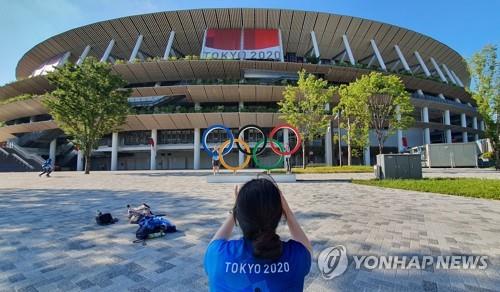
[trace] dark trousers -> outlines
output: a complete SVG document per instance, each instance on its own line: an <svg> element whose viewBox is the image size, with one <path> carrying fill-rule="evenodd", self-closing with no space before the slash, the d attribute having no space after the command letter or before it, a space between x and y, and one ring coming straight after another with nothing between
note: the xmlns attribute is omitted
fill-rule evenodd
<svg viewBox="0 0 500 292"><path fill-rule="evenodd" d="M38 175L41 176L44 174L47 174L45 175L50 176L50 174L52 171L52 169L50 168L46 169L43 169L41 173Z"/></svg>

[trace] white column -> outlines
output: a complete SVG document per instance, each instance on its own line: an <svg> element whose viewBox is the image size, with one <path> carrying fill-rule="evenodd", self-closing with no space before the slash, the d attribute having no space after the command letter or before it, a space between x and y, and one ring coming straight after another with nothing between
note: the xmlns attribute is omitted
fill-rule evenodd
<svg viewBox="0 0 500 292"><path fill-rule="evenodd" d="M50 142L49 149L49 157L52 161L52 167L56 166L55 165L56 157L56 151L57 141L58 140L54 139Z"/></svg>
<svg viewBox="0 0 500 292"><path fill-rule="evenodd" d="M197 170L200 169L200 128L194 128L194 132L193 159L193 169Z"/></svg>
<svg viewBox="0 0 500 292"><path fill-rule="evenodd" d="M78 150L77 153L77 165L76 170L79 171L83 171L83 152L80 150Z"/></svg>
<svg viewBox="0 0 500 292"><path fill-rule="evenodd" d="M477 117L474 116L473 119L473 128L476 130L478 130L478 124ZM479 136L477 132L474 135L474 139L475 141L479 140Z"/></svg>
<svg viewBox="0 0 500 292"><path fill-rule="evenodd" d="M445 125L449 126L450 124L450 111L445 109L444 114ZM446 138L446 143L452 143L451 129L447 129L445 130Z"/></svg>
<svg viewBox="0 0 500 292"><path fill-rule="evenodd" d="M239 109L240 110L244 108L244 102L243 101L239 101L238 107Z"/></svg>
<svg viewBox="0 0 500 292"><path fill-rule="evenodd" d="M115 132L113 133L112 134L112 140L111 163L111 168L110 166L111 171L115 171L117 170L118 160L118 142L119 144L118 138L118 134L119 133Z"/></svg>
<svg viewBox="0 0 500 292"><path fill-rule="evenodd" d="M411 69L408 64L407 61L404 56L398 45L395 45L394 47L397 54L400 60L403 65L404 68L407 72L412 73Z"/></svg>
<svg viewBox="0 0 500 292"><path fill-rule="evenodd" d="M76 65L81 65L87 56L90 51L91 47L90 45L87 45L80 56L76 63Z"/></svg>
<svg viewBox="0 0 500 292"><path fill-rule="evenodd" d="M387 71L387 69L384 61L381 54L380 53L378 48L374 39L371 39L370 41L371 45L376 57L379 64L382 70Z"/></svg>
<svg viewBox="0 0 500 292"><path fill-rule="evenodd" d="M441 93L438 94L438 95L441 99L445 100L446 99L444 95Z"/></svg>
<svg viewBox="0 0 500 292"><path fill-rule="evenodd" d="M398 152L400 153L404 151L403 138L403 132L401 129L397 129L397 138ZM399 121L401 120L401 116L399 112L399 106L396 107L397 116L397 120Z"/></svg>
<svg viewBox="0 0 500 292"><path fill-rule="evenodd" d="M355 65L355 60L349 44L347 36L344 34L342 37L345 49L349 58L351 65Z"/></svg>
<svg viewBox="0 0 500 292"><path fill-rule="evenodd" d="M485 125L484 120L481 120L480 123L480 129L481 131L485 131Z"/></svg>
<svg viewBox="0 0 500 292"><path fill-rule="evenodd" d="M467 127L467 122L466 115L465 113L461 113L461 125L463 128Z"/></svg>
<svg viewBox="0 0 500 292"><path fill-rule="evenodd" d="M421 67L424 72L424 74L428 77L432 76L431 75L429 70L422 58L418 52L419 51L415 51L414 54Z"/></svg>
<svg viewBox="0 0 500 292"><path fill-rule="evenodd" d="M444 70L448 77L452 82L453 83L457 85L457 83L454 78L454 77L451 73L448 68L445 64L442 64L442 66Z"/></svg>
<svg viewBox="0 0 500 292"><path fill-rule="evenodd" d="M462 87L464 87L464 85L460 78L457 75L453 70L450 70L451 73L454 77L456 82Z"/></svg>
<svg viewBox="0 0 500 292"><path fill-rule="evenodd" d="M431 143L430 136L430 130L427 126L425 129L424 127L424 144L429 144ZM423 115L423 122L425 123L429 123L429 116L428 107L423 107L422 111Z"/></svg>
<svg viewBox="0 0 500 292"><path fill-rule="evenodd" d="M157 129L152 129L151 132L151 138L153 143L154 144L149 147L151 147L150 151L150 170L156 170L156 165L157 147Z"/></svg>
<svg viewBox="0 0 500 292"><path fill-rule="evenodd" d="M164 54L163 59L167 60L169 58L170 54L174 39L175 35L175 31L171 31L169 35L169 36L166 47Z"/></svg>
<svg viewBox="0 0 500 292"><path fill-rule="evenodd" d="M138 53L143 40L143 35L139 35L137 39L136 43L131 54L128 62L131 63L134 61Z"/></svg>
<svg viewBox="0 0 500 292"><path fill-rule="evenodd" d="M289 147L289 129L285 129L287 128L283 129L283 145L285 148L285 150L288 145ZM286 163L286 159L283 160L284 166L285 170L287 166Z"/></svg>
<svg viewBox="0 0 500 292"><path fill-rule="evenodd" d="M282 62L284 62L284 58L283 43L281 29L278 29L279 39L279 45L281 49L280 60Z"/></svg>
<svg viewBox="0 0 500 292"><path fill-rule="evenodd" d="M438 64L432 56L430 59L430 60L438 74L440 78L443 82L448 83L448 82L440 68Z"/></svg>
<svg viewBox="0 0 500 292"><path fill-rule="evenodd" d="M467 126L467 122L466 115L465 113L461 113L461 126L464 128L468 127ZM463 142L468 142L468 135L467 131L463 131L462 134Z"/></svg>
<svg viewBox="0 0 500 292"><path fill-rule="evenodd" d="M317 41L316 36L314 31L311 31L311 37L313 46L313 50L316 58L320 58L320 54L319 47Z"/></svg>
<svg viewBox="0 0 500 292"><path fill-rule="evenodd" d="M330 120L325 137L325 161L327 166L332 166L333 164L333 160L332 145L333 141L332 132L332 123ZM330 105L328 102L325 106L325 110L329 112L330 112Z"/></svg>
<svg viewBox="0 0 500 292"><path fill-rule="evenodd" d="M371 165L370 152L370 146L368 146L364 148L363 155L364 161L364 165L369 166Z"/></svg>
<svg viewBox="0 0 500 292"><path fill-rule="evenodd" d="M100 62L106 62L110 54L115 43L115 40L113 39L112 38L108 45L103 55L100 60Z"/></svg>

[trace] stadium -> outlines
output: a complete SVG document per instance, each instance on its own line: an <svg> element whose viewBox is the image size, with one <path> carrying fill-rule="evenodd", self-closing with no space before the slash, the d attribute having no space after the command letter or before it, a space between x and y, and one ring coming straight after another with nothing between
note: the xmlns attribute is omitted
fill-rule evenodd
<svg viewBox="0 0 500 292"><path fill-rule="evenodd" d="M52 89L45 75L66 62L80 64L89 56L113 64L113 71L127 81L132 94L128 101L133 109L120 131L105 136L93 154L92 170L199 169L211 167L210 157L202 150L200 138L204 130L214 124L222 124L236 131L246 125L256 125L269 131L281 122L277 104L286 85L296 83L298 70L304 69L334 84L346 84L373 70L399 75L413 99L415 124L410 128L396 133L385 142L386 152L401 152L408 148L426 144L471 142L480 139L484 127L471 96L465 89L471 83L464 58L451 48L435 39L411 30L384 23L355 17L325 13L274 9L246 9L201 9L163 12L119 18L78 27L54 36L38 44L23 55L16 68L16 80L0 88L0 141L5 147L0 149L0 170L19 171L38 168L43 159L51 157L58 169L83 170L82 153L75 147L54 122L38 96ZM339 151L332 138L338 130L338 121L332 116L331 126L322 138L311 142L307 151L311 163L334 165L339 163ZM375 137L370 137L371 147L365 149L359 163L373 164L377 150ZM225 158L230 163L236 164L245 158L236 149ZM255 144L258 134L248 130L246 139ZM209 142L218 142L224 138L215 133ZM32 99L14 99L25 94L34 95ZM301 156L292 157L298 165ZM334 99L330 109L339 101Z"/></svg>

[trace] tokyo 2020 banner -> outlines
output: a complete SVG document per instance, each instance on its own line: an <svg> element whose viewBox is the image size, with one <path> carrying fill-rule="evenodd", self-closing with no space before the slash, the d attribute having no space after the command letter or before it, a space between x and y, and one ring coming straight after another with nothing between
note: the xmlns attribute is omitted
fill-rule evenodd
<svg viewBox="0 0 500 292"><path fill-rule="evenodd" d="M257 167L262 169L269 170L283 167L283 156L293 155L300 149L302 139L297 129L287 124L279 125L272 129L268 137L260 126L252 125L247 125L240 128L236 139L230 128L223 125L216 124L209 127L203 132L202 139L203 148L212 159L219 160L222 166L227 169L235 171L245 168L249 163L252 158ZM291 131L296 137L296 143L294 147L290 149L274 138L277 132L285 129ZM224 156L230 153L233 148L235 144L239 151L246 155L245 159L241 165L233 166L226 163ZM208 135L216 130L224 130L228 139L213 148L208 147L207 141ZM268 142L273 152L280 157L273 165L264 165L259 157L266 149ZM262 135L262 139L256 143L253 149L244 141L244 132L250 129L256 130Z"/></svg>
<svg viewBox="0 0 500 292"><path fill-rule="evenodd" d="M279 29L216 29L210 28L206 30L201 53L201 59L238 59L281 60L282 56L282 49Z"/></svg>

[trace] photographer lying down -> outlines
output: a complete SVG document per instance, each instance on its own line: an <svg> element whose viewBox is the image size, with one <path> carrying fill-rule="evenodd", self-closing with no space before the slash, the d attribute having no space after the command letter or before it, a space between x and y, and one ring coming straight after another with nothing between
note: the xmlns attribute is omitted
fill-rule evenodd
<svg viewBox="0 0 500 292"><path fill-rule="evenodd" d="M272 291L302 291L305 277L309 272L311 264L312 252L311 243L300 226L283 195L276 184L269 178L258 178L245 183L239 192L235 185L235 203L232 213L226 219L214 236L207 249L204 262L205 270L208 275L210 291L253 291L257 292ZM276 229L283 215L286 219L292 240L287 241L281 241ZM243 234L243 238L236 240L229 240L235 224L239 225Z"/></svg>

